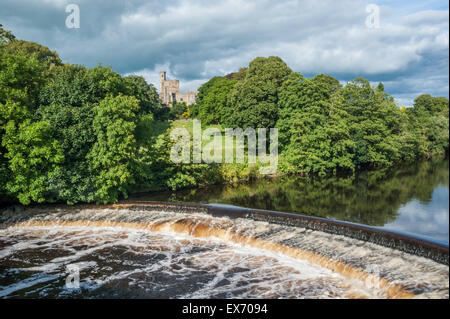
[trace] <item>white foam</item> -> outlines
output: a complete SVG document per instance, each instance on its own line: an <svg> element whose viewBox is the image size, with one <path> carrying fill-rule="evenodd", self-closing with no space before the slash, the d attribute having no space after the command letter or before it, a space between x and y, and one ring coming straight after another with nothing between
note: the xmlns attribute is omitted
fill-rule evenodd
<svg viewBox="0 0 450 319"><path fill-rule="evenodd" d="M2 232L0 238L19 236L22 240L21 245L15 244L9 247L11 253L0 260L12 255L20 259L21 253L30 249L36 251L63 248L62 252L68 255L43 261L41 265L30 267L20 267L19 271L35 271L55 274L36 279L31 278L1 289L1 295L6 296L19 290L31 287L41 282L53 280L58 276L66 276L63 264L79 265L81 273L89 268L96 270L85 278L85 282L100 287L123 282L142 291L149 290L152 283L139 280L139 278L148 278L162 274L167 275L167 286L171 285L172 280L187 280L201 272L209 279L192 291L187 290L174 297L191 298L205 298L224 295L235 298L293 297L322 298L342 296L351 289L361 289L356 285L349 285L347 279L328 270L298 259L291 258L278 253L212 238L204 239L187 235L162 232L151 233L141 230L105 227L94 228L76 227L25 227L18 229L12 229ZM109 274L102 274L102 262L89 260L92 255L101 256L103 251L107 252L108 262L115 262L114 269L124 266L131 269L119 271ZM123 247L128 254L150 257L161 255L165 257L150 264L142 263L135 258L110 255L113 247ZM40 245L36 246L36 237L40 234Z"/></svg>
<svg viewBox="0 0 450 319"><path fill-rule="evenodd" d="M28 219L31 223L40 222L86 221L91 227L50 226L46 227L13 227L0 230L0 243L4 242L0 251L0 262L7 263L13 259L21 263L20 271L37 271L62 274L67 264L86 263L90 265L81 270L86 289L92 290L110 287L133 287L132 291L145 296L199 298L221 297L242 298L336 298L350 295L381 298L385 297L385 292L376 288L368 288L358 280L351 280L322 267L272 251L251 247L245 241L239 244L224 240L228 236L201 238L193 237L186 233L175 233L171 226L186 221L194 227L202 224L224 230L228 234L234 233L244 238L260 238L266 241L283 244L310 251L364 270L374 266L376 271L389 281L413 291L419 291L421 297L437 296L448 298L448 268L431 260L344 236L333 235L301 228L245 219L214 218L202 213L179 213L168 211L133 211L125 209L97 209L65 210L40 214ZM93 227L97 221L136 223L147 225L166 225L157 232L117 227ZM27 251L33 251L41 260L30 260Z"/></svg>

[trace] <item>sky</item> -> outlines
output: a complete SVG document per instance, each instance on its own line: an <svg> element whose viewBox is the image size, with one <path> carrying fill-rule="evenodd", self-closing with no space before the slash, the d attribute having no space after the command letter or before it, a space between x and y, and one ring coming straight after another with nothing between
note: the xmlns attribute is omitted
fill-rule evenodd
<svg viewBox="0 0 450 319"><path fill-rule="evenodd" d="M64 62L92 67L101 62L122 74L139 74L159 89L159 71L166 70L169 78L181 80L181 90L194 90L212 77L225 75L246 66L257 56L279 56L295 71L309 77L322 73L332 75L344 83L360 76L367 78L375 85L380 81L384 83L385 91L394 96L398 105L411 106L415 98L421 94L449 97L449 12L448 1L440 0L370 0L219 0L2 0L0 7L0 23L20 39L38 42L58 52ZM80 12L80 28L67 28L67 4L77 4ZM373 4L379 9L378 19L374 19L374 13Z"/></svg>

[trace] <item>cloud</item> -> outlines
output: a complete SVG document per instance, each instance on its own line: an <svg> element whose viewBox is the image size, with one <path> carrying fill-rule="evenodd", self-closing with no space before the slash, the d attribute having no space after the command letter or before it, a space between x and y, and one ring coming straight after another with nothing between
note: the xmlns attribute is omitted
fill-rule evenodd
<svg viewBox="0 0 450 319"><path fill-rule="evenodd" d="M193 89L212 76L226 74L239 69L257 56L277 55L284 59L291 68L308 76L323 73L330 74L345 82L361 75L372 81L383 81L387 92L393 94L403 104L411 105L412 101L418 94L425 93L448 97L448 8L433 0L427 7L421 2L377 1L381 5L380 28L371 29L365 26L367 1L359 0L325 1L303 0L231 0L215 1L211 0L129 1L86 0L70 1L79 4L81 15L81 29L65 28L65 6L69 1L59 0L47 0L39 4L30 0L3 0L0 16L2 23L20 38L39 42L57 50L65 61L93 66L99 62L111 66L123 74L134 73L141 74L158 87L159 67L167 67L170 77L180 79L184 89Z"/></svg>

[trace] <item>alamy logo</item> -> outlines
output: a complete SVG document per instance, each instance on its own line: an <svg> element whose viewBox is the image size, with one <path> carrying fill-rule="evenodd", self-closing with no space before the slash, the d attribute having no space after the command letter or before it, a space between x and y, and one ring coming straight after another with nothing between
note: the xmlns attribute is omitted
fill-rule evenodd
<svg viewBox="0 0 450 319"><path fill-rule="evenodd" d="M80 28L80 10L78 5L74 4L68 4L66 7L65 11L66 13L70 13L67 17L65 23L67 28L72 29L76 28L76 29Z"/></svg>
<svg viewBox="0 0 450 319"><path fill-rule="evenodd" d="M247 153L247 164L261 164L259 171L262 175L275 174L278 167L278 128L270 128L269 133L269 140L267 137L267 129L263 128L254 129L248 128L244 130L241 128L226 128L224 136L218 128L207 128L202 133L201 121L193 120L192 156L191 162L191 133L185 128L176 128L172 130L170 136L171 140L176 142L172 147L170 156L173 163L245 163L245 153ZM247 148L245 144L245 138L247 138ZM207 143L202 146L203 142Z"/></svg>
<svg viewBox="0 0 450 319"><path fill-rule="evenodd" d="M66 273L67 271L68 275L66 278L66 288L71 289L78 289L80 286L80 270L78 266L76 265L67 265L66 268Z"/></svg>
<svg viewBox="0 0 450 319"><path fill-rule="evenodd" d="M368 273L367 278L366 276L365 283L366 287L371 288L380 289L381 287L380 269L378 265L374 264L370 264L365 268L365 272Z"/></svg>
<svg viewBox="0 0 450 319"><path fill-rule="evenodd" d="M369 13L369 14L366 19L366 24L367 28L380 28L380 9L378 5L373 4L369 4L366 8L366 12Z"/></svg>

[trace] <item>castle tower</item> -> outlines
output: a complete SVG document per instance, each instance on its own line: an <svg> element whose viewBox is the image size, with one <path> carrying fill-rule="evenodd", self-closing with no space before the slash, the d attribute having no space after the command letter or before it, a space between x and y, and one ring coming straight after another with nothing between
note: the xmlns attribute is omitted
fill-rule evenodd
<svg viewBox="0 0 450 319"><path fill-rule="evenodd" d="M189 105L195 103L196 95L197 97L197 92L190 91L185 94L181 93L179 87L180 89L180 84L179 80L167 80L166 71L160 71L160 90L159 94L161 101L165 104L170 105L177 102L185 102Z"/></svg>
<svg viewBox="0 0 450 319"><path fill-rule="evenodd" d="M165 71L161 71L160 74L160 94L164 94L163 93L164 82L166 81L166 73Z"/></svg>

